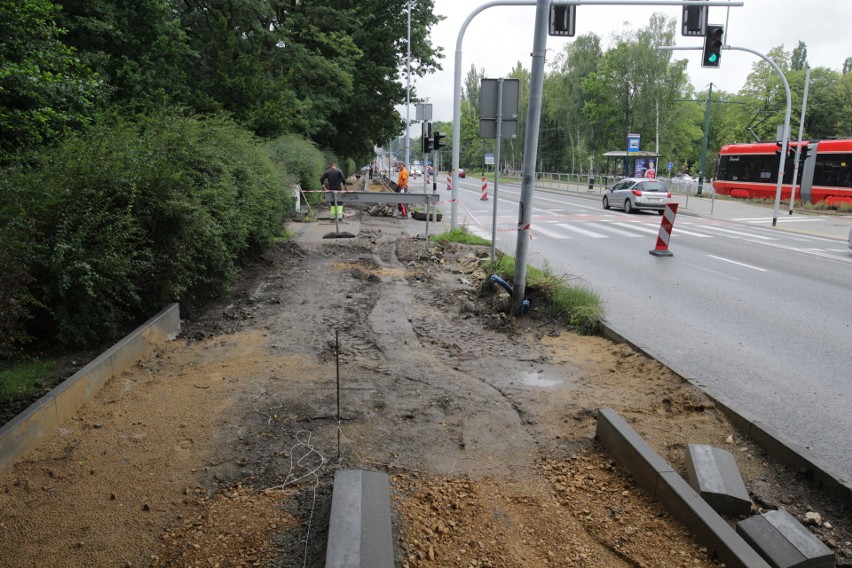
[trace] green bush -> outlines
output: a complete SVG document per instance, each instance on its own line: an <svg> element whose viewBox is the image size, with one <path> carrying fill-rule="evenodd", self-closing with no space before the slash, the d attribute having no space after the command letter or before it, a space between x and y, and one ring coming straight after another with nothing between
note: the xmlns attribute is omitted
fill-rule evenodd
<svg viewBox="0 0 852 568"><path fill-rule="evenodd" d="M266 141L265 147L273 162L282 174L286 176L288 187L293 184L298 184L302 189L307 191L320 189L320 179L327 166L324 155L312 142L297 135L288 134ZM320 193L306 193L307 198L310 203L317 204L323 199Z"/></svg>
<svg viewBox="0 0 852 568"><path fill-rule="evenodd" d="M139 118L102 120L84 135L75 136L36 157L31 166L8 171L0 183L0 211L14 218L9 234L0 235L0 242L13 242L29 260L26 274L19 276L18 297L24 285L32 300L23 319L29 315L39 336L53 334L64 345L86 345L116 334L127 323L156 312L169 302L188 299L197 294L224 290L235 278L240 257L267 244L283 232L283 215L292 198L284 177L252 134L223 117L200 119L174 112Z"/></svg>

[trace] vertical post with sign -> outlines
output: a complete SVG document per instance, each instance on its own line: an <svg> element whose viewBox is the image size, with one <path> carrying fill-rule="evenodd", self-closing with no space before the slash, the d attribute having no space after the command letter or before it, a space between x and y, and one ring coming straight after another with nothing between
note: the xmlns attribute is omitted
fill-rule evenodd
<svg viewBox="0 0 852 568"><path fill-rule="evenodd" d="M517 138L519 106L520 80L516 79L500 79L482 79L480 91L480 136L484 138L495 138L494 173L494 200L492 212L492 263L496 258L496 235L497 197L499 185L501 145L502 138Z"/></svg>
<svg viewBox="0 0 852 568"><path fill-rule="evenodd" d="M624 170L624 177L629 177L629 163L630 155L638 153L640 150L640 134L634 133L627 133L627 150L625 155Z"/></svg>

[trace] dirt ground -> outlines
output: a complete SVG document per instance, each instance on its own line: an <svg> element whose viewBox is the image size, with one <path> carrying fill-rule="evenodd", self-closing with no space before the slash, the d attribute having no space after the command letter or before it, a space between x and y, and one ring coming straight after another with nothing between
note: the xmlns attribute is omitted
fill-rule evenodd
<svg viewBox="0 0 852 568"><path fill-rule="evenodd" d="M297 236L306 226L293 223L294 240L281 243L250 267L230 296L202 310L185 311L182 335L113 380L71 420L0 480L0 566L245 566L322 567L324 562L333 475L339 467L386 471L391 477L397 567L606 567L719 566L712 554L638 488L594 439L596 410L613 407L683 476L686 444L710 443L733 452L758 511L783 507L802 520L809 511L822 516L810 529L836 553L837 566L852 566L851 513L809 487L806 475L780 467L734 429L709 399L659 364L629 349L598 337L582 337L534 312L519 321L506 316L507 294L487 284L478 262L488 248L432 243L406 236L401 218L375 217L347 206L347 214L362 221L357 238L309 242Z"/></svg>

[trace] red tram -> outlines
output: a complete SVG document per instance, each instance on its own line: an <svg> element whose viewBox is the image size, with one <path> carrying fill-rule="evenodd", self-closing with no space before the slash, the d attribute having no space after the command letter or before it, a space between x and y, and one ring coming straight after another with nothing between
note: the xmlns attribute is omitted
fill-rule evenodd
<svg viewBox="0 0 852 568"><path fill-rule="evenodd" d="M802 154L808 154L799 165L796 195L796 200L814 203L824 201L830 205L845 203L852 205L852 139L833 139L829 140L803 142ZM761 142L757 143L725 145L720 149L717 176L712 184L717 194L743 198L756 198L775 199L780 155L778 142ZM796 142L791 142L789 158L785 162L785 169L782 188L782 199L789 199L791 194Z"/></svg>

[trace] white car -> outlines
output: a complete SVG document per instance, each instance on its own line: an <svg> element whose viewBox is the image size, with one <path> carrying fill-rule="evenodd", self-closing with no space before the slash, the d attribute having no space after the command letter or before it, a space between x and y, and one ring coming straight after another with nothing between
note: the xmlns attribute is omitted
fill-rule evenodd
<svg viewBox="0 0 852 568"><path fill-rule="evenodd" d="M617 182L611 187L606 189L602 199L602 205L605 210L612 207L623 208L626 213L630 213L644 209L657 211L660 215L664 213L665 205L671 201L671 194L664 183L655 179L635 178L626 178Z"/></svg>
<svg viewBox="0 0 852 568"><path fill-rule="evenodd" d="M672 176L671 181L674 182L691 183L695 180L688 174L676 174L678 175Z"/></svg>

